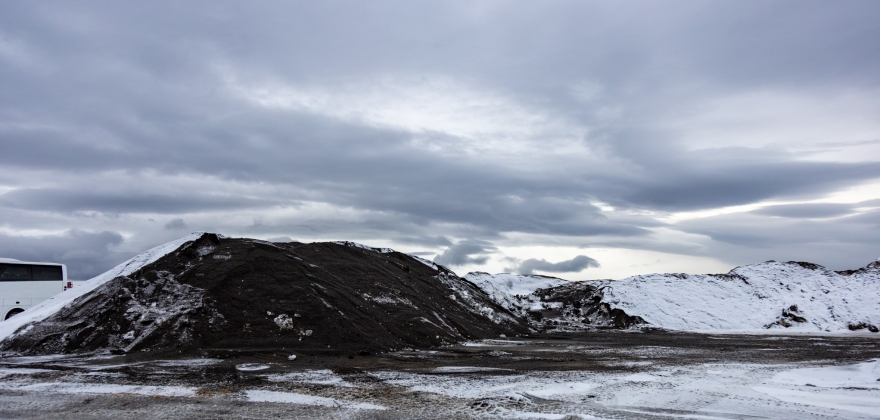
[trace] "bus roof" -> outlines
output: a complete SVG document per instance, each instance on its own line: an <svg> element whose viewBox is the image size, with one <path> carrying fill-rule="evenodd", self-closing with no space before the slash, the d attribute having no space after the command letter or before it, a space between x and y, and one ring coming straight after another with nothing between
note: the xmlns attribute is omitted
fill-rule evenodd
<svg viewBox="0 0 880 420"><path fill-rule="evenodd" d="M62 266L65 265L60 263L44 262L33 262L23 261L15 259L9 258L0 258L0 263L24 264L39 265L49 265Z"/></svg>

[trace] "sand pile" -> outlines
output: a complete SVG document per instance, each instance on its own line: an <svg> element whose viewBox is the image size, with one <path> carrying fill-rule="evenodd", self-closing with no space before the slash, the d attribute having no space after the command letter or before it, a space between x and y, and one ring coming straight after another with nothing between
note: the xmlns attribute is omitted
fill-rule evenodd
<svg viewBox="0 0 880 420"><path fill-rule="evenodd" d="M374 249L351 243L272 243L250 239L229 239L206 233L127 276L119 276L80 297L50 317L22 328L0 345L2 351L29 354L68 353L90 351L133 352L143 351L180 353L274 351L307 354L360 354L409 347L430 347L470 339L488 338L529 332L525 320L498 305L480 289L441 266L387 249Z"/></svg>

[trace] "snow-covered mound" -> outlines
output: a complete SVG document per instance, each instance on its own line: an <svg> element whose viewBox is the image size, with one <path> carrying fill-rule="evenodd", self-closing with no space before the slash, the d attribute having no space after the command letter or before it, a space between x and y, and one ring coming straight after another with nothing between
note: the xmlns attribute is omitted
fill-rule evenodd
<svg viewBox="0 0 880 420"><path fill-rule="evenodd" d="M532 294L535 290L560 286L571 282L563 279L538 275L522 275L506 273L490 274L483 272L472 272L465 275L465 279L478 286L500 305L506 309L524 314L521 308L521 297Z"/></svg>
<svg viewBox="0 0 880 420"><path fill-rule="evenodd" d="M599 287L606 286L603 301L632 315L638 315L653 326L674 330L697 331L751 331L772 328L787 328L804 332L839 331L863 328L875 329L880 323L880 262L875 262L862 269L838 273L813 263L770 262L737 267L725 275L657 274L632 277L617 281L590 282Z"/></svg>
<svg viewBox="0 0 880 420"><path fill-rule="evenodd" d="M671 330L705 332L751 332L778 329L806 332L836 332L865 329L876 333L880 324L880 260L860 269L836 272L810 262L768 262L738 267L725 274L703 275L673 274L651 274L616 280L575 282L538 289L525 296L505 291L492 276L482 275L467 278L481 287L500 304L515 313L531 316L532 328L542 331L576 331L596 327L617 327L647 326Z"/></svg>
<svg viewBox="0 0 880 420"><path fill-rule="evenodd" d="M120 276L126 276L170 253L185 243L196 239L202 236L205 232L196 232L153 248L134 257L120 264L108 271L91 279L80 283L74 288L65 291L33 307L14 317L0 323L0 343L24 325L42 320L56 313L71 302L113 279Z"/></svg>

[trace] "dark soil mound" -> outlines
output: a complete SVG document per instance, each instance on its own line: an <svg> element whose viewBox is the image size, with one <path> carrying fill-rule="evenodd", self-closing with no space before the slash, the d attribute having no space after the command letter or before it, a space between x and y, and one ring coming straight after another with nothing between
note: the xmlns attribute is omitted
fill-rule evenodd
<svg viewBox="0 0 880 420"><path fill-rule="evenodd" d="M23 329L5 341L0 350L28 354L64 353L89 351L203 353L281 351L306 354L360 354L410 347L431 347L453 342L529 332L526 321L497 305L482 290L443 267L397 252L367 248L350 243L273 243L249 239L229 239L206 233L196 241L190 242L127 277L119 277L86 294L55 315Z"/></svg>

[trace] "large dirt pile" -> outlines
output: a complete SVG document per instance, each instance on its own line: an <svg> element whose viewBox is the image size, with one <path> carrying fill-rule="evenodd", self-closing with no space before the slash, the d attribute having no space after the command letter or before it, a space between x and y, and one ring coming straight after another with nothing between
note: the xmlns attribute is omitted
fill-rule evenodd
<svg viewBox="0 0 880 420"><path fill-rule="evenodd" d="M492 301L482 290L443 267L390 250L368 248L352 243L273 243L249 239L230 239L206 234L127 276L116 278L87 293L47 319L24 327L1 344L0 351L28 354L64 353L108 350L115 353L144 351L186 353L271 350L305 354L345 354L377 352L408 347L430 347L453 342L529 332L525 321Z"/></svg>

